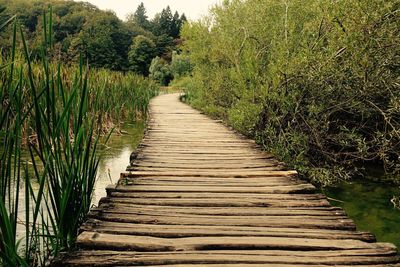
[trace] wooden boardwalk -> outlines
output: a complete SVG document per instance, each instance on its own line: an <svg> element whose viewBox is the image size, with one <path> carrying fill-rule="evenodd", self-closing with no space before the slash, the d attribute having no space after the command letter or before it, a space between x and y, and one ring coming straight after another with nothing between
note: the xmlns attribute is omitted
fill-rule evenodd
<svg viewBox="0 0 400 267"><path fill-rule="evenodd" d="M151 103L151 118L146 136L126 173L122 174L118 185L107 189L108 196L101 200L98 208L93 209L77 240L78 250L62 256L55 262L54 266L168 266L172 267L209 266L274 266L279 267L302 266L400 266L394 244L376 243L372 234L356 231L354 223L348 219L342 209L330 206L325 196L316 193L313 186L296 178L296 172L287 170L269 155L258 148L253 141L244 138L179 101L179 94L157 96Z"/></svg>

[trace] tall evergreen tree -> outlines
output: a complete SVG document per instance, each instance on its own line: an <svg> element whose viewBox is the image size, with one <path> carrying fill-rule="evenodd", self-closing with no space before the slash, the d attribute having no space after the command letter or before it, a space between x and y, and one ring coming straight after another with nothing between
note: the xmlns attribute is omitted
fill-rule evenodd
<svg viewBox="0 0 400 267"><path fill-rule="evenodd" d="M150 23L149 23L146 9L142 1L138 7L137 7L136 11L132 14L128 15L127 20L139 26L144 29L148 30L150 27Z"/></svg>
<svg viewBox="0 0 400 267"><path fill-rule="evenodd" d="M182 27L184 23L187 22L187 19L184 13L183 13L180 18L181 24Z"/></svg>
<svg viewBox="0 0 400 267"><path fill-rule="evenodd" d="M173 17L172 12L169 6L168 6L164 9L163 9L160 15L159 22L159 27L161 31L160 33L163 34L171 35L171 30L173 23Z"/></svg>
<svg viewBox="0 0 400 267"><path fill-rule="evenodd" d="M147 12L144 6L143 1L138 7L135 13L134 14L134 19L137 24L143 28L147 28L148 24L148 19Z"/></svg>
<svg viewBox="0 0 400 267"><path fill-rule="evenodd" d="M176 11L174 14L171 25L170 33L173 38L177 38L179 36L181 25L180 17L178 12Z"/></svg>

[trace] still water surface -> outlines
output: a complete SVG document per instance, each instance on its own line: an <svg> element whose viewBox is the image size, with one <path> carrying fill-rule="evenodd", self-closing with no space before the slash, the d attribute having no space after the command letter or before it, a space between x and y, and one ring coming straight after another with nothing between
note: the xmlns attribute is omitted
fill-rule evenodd
<svg viewBox="0 0 400 267"><path fill-rule="evenodd" d="M368 231L374 234L379 242L387 242L394 243L400 250L400 210L395 208L391 202L392 196L400 196L400 190L398 186L370 181L356 181L349 183L343 183L339 187L322 190L329 197L336 199L341 201L331 201L332 205L342 207L351 219L353 219L357 226L357 230L364 231Z"/></svg>

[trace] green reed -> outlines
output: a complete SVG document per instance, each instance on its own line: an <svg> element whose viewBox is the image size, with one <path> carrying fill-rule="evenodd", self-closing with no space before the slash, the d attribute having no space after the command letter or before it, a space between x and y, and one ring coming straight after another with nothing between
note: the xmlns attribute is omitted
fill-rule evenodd
<svg viewBox="0 0 400 267"><path fill-rule="evenodd" d="M146 114L149 101L157 92L157 86L147 79L131 74L125 74L102 70L90 70L81 57L77 67L66 67L52 60L53 49L52 32L52 16L50 12L43 15L43 40L40 62L33 62L22 30L14 19L13 43L11 53L0 58L0 102L2 107L0 113L0 262L5 266L45 266L59 252L73 248L79 228L90 208L100 158L96 153L99 143L99 137L124 120L133 120ZM29 151L29 161L20 154L25 150ZM22 229L24 233L22 238L18 235Z"/></svg>

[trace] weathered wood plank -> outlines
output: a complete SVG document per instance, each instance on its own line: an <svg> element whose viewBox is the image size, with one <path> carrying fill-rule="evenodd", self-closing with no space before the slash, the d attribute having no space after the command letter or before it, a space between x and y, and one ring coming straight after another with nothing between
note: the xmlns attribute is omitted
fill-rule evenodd
<svg viewBox="0 0 400 267"><path fill-rule="evenodd" d="M142 236L118 235L90 232L84 232L78 236L77 245L83 248L124 250L147 251L177 251L206 250L211 249L216 250L233 249L237 250L256 249L268 249L293 250L308 251L331 250L362 249L368 249L395 248L393 245L385 243L369 243L358 240L331 240L327 243L325 239L282 238L272 237L252 237L251 239L238 237L194 237L171 239Z"/></svg>
<svg viewBox="0 0 400 267"><path fill-rule="evenodd" d="M331 218L321 219L320 217L312 216L303 216L300 218L297 216L245 216L207 216L195 215L173 216L157 216L141 214L137 214L133 216L103 212L92 211L89 215L90 218L109 221L118 222L145 224L193 225L212 225L216 226L220 225L229 226L240 226L273 227L321 229L355 230L355 226L352 220L345 218L332 216Z"/></svg>
<svg viewBox="0 0 400 267"><path fill-rule="evenodd" d="M177 225L155 224L137 224L105 221L94 219L89 219L82 227L81 231L100 232L112 234L137 235L142 236L150 236L168 238L216 236L238 236L249 237L256 236L277 237L300 238L305 238L310 239L314 238L331 240L332 239L350 239L361 240L367 242L375 242L374 236L369 233L363 232L357 232L345 230L308 229L290 228L256 227L234 226L218 226L196 225Z"/></svg>
<svg viewBox="0 0 400 267"><path fill-rule="evenodd" d="M108 199L116 203L142 204L143 205L165 205L180 206L203 207L282 207L286 208L293 207L299 208L302 207L308 207L312 208L315 207L320 208L329 206L328 200L315 200L311 201L293 200L292 201L288 200L282 201L283 200L253 199L235 199L235 202L230 199L210 199L188 198L141 198L133 197L136 193L113 192L109 194ZM102 203L106 202L107 200L103 198Z"/></svg>
<svg viewBox="0 0 400 267"><path fill-rule="evenodd" d="M234 193L202 192L152 192L135 192L134 194L130 194L132 198L183 198L218 199L227 199L238 200L242 199L265 200L322 200L326 200L325 196L318 194L264 194L248 193L238 194ZM110 194L117 191L114 186L113 188L109 190Z"/></svg>
<svg viewBox="0 0 400 267"><path fill-rule="evenodd" d="M306 264L344 265L347 264L352 265L362 262L366 264L396 263L396 257L388 253L388 250L380 249L376 250L366 249L358 250L333 251L329 252L311 252L294 251L292 252L286 251L225 251L211 252L197 251L162 253L147 253L131 252L117 253L108 251L75 252L73 257L66 260L70 264L86 262L84 264L98 264L100 257L102 264L124 265L128 264L132 265L151 266L158 264L189 264L217 264L221 263L225 264L229 263L234 264Z"/></svg>
<svg viewBox="0 0 400 267"><path fill-rule="evenodd" d="M164 185L166 186L158 185L134 185L118 186L114 191L123 192L207 192L230 193L253 193L268 194L301 193L310 193L315 192L315 187L310 184L299 184L295 185L287 185L283 186L279 185L275 186L233 186L229 187L217 186L209 186L195 185L191 186L185 185Z"/></svg>
<svg viewBox="0 0 400 267"><path fill-rule="evenodd" d="M284 209L280 207L270 207L266 208L262 207L214 207L208 206L204 207L188 206L171 206L141 205L128 203L112 202L103 203L97 208L91 209L94 211L100 211L121 214L144 214L155 213L179 215L189 214L196 215L232 216L312 216L319 216L323 218L326 216L345 216L344 210L332 208L328 206L311 208L309 207L288 207Z"/></svg>

